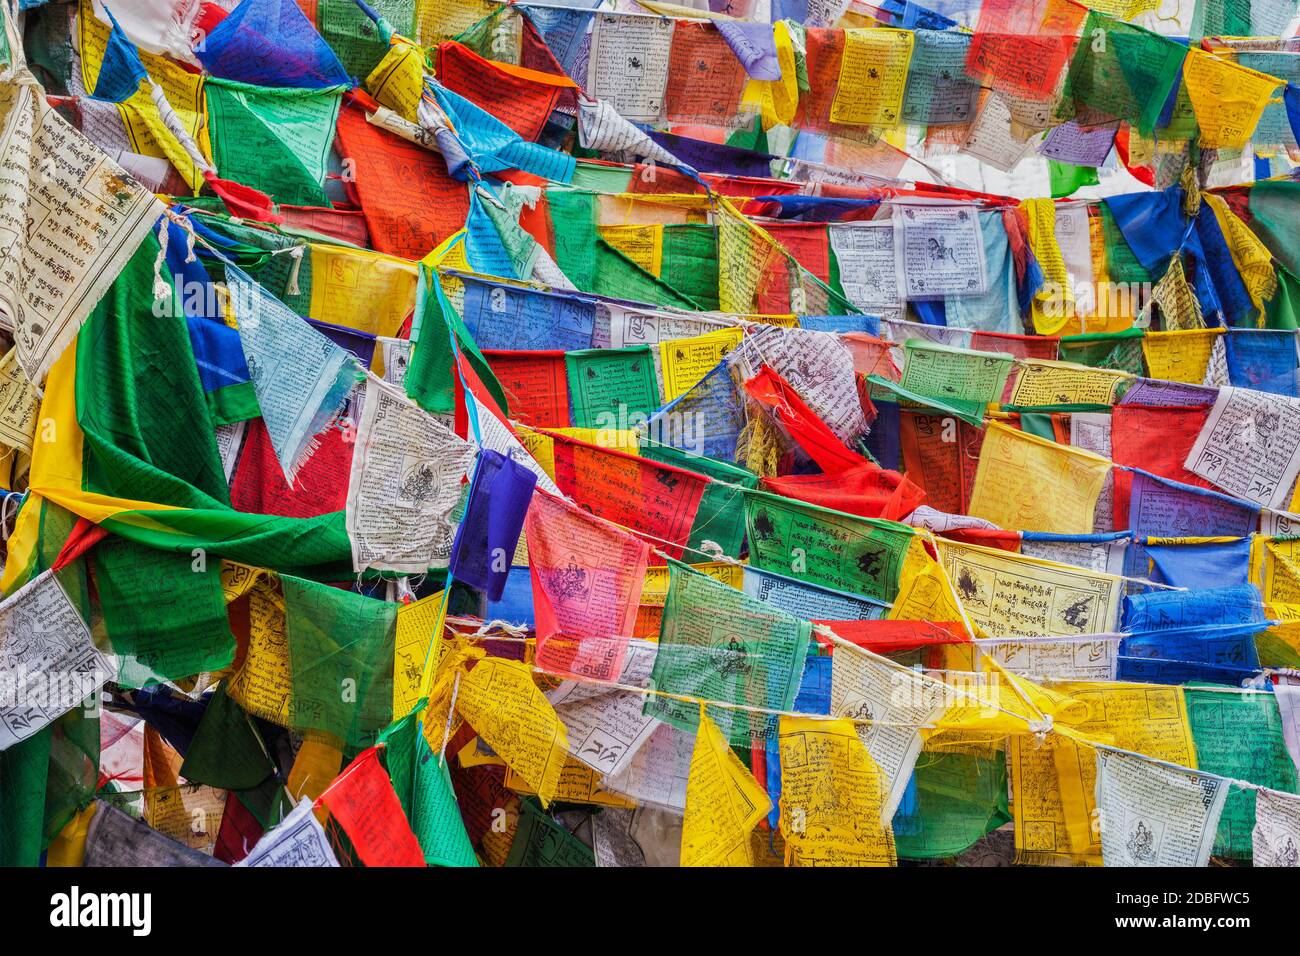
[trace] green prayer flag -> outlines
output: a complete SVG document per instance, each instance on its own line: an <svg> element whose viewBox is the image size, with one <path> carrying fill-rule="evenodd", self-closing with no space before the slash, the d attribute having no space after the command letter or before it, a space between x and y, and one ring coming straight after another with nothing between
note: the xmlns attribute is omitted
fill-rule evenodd
<svg viewBox="0 0 1300 956"><path fill-rule="evenodd" d="M898 857L910 859L938 859L956 856L973 846L981 837L1009 821L1005 757L998 751L987 757L957 752L924 752L918 756L915 768L915 806L909 806L906 800L892 822Z"/></svg>
<svg viewBox="0 0 1300 956"><path fill-rule="evenodd" d="M185 756L180 772L187 780L229 790L243 790L256 787L277 770L260 733L250 716L228 696L222 683L212 695Z"/></svg>
<svg viewBox="0 0 1300 956"><path fill-rule="evenodd" d="M396 604L311 581L282 575L292 687L290 722L293 729L321 731L342 739L352 748L370 746L391 716Z"/></svg>
<svg viewBox="0 0 1300 956"><path fill-rule="evenodd" d="M1151 135L1165 103L1179 79L1186 48L1175 41L1137 26L1115 20L1092 10L1085 23L1067 74L1058 114L1061 118L1071 118L1086 110L1131 122L1145 136Z"/></svg>
<svg viewBox="0 0 1300 956"><path fill-rule="evenodd" d="M1048 159L1050 190L1052 198L1068 197L1083 186L1099 184L1096 167L1070 164Z"/></svg>
<svg viewBox="0 0 1300 956"><path fill-rule="evenodd" d="M557 822L530 797L522 800L518 828L505 864L508 867L595 867L593 851Z"/></svg>
<svg viewBox="0 0 1300 956"><path fill-rule="evenodd" d="M220 175L268 193L279 203L313 206L331 206L323 188L343 90L342 86L316 89L268 88L209 77L205 85L213 160Z"/></svg>
<svg viewBox="0 0 1300 956"><path fill-rule="evenodd" d="M113 535L96 546L91 560L108 636L119 662L118 683L128 687L142 687L224 669L233 662L236 646L228 624L219 560L156 550Z"/></svg>
<svg viewBox="0 0 1300 956"><path fill-rule="evenodd" d="M916 532L911 527L887 520L863 518L761 491L746 491L746 517L751 563L756 567L846 592L890 602L896 597L904 556Z"/></svg>
<svg viewBox="0 0 1300 956"><path fill-rule="evenodd" d="M565 359L571 406L571 422L576 427L614 429L626 429L636 426L635 416L648 416L659 407L659 390L650 346L642 345L618 349L591 349L566 352Z"/></svg>
<svg viewBox="0 0 1300 956"><path fill-rule="evenodd" d="M1215 689L1198 689L1189 685L1185 690L1189 721L1197 754L1197 765L1200 770L1248 782L1286 793L1298 793L1297 773L1284 741L1280 714L1274 696L1268 692L1225 693ZM1218 827L1213 854L1231 859L1247 859L1251 856L1252 835L1255 819L1255 797L1254 792L1232 788L1229 792Z"/></svg>
<svg viewBox="0 0 1300 956"><path fill-rule="evenodd" d="M425 703L422 699L407 716L389 726L381 735L385 748L385 762L396 793L424 855L426 864L453 867L476 867L478 862L467 834L454 790L447 762L438 760L420 730L419 719Z"/></svg>
<svg viewBox="0 0 1300 956"><path fill-rule="evenodd" d="M457 374L452 346L453 333L460 350L501 409L508 414L506 395L462 319L444 293L438 275L421 264L416 300L415 315L411 335L414 345L404 382L407 394L425 410L437 414L453 414L455 407Z"/></svg>

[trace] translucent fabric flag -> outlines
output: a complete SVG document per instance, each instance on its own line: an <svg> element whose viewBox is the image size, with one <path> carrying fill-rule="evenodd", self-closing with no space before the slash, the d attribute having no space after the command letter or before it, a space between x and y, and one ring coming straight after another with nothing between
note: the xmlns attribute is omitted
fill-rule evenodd
<svg viewBox="0 0 1300 956"><path fill-rule="evenodd" d="M295 475L293 487L287 482L265 424L260 418L251 419L243 429L244 438L231 481L231 504L237 511L297 518L311 518L343 511L347 501L347 483L352 455L348 426L352 421L350 413L359 400L359 390L355 390L335 418L315 437L320 444Z"/></svg>
<svg viewBox="0 0 1300 956"><path fill-rule="evenodd" d="M213 145L213 161L223 178L273 195L277 202L313 206L329 206L323 187L343 90L340 86L305 89L265 87L212 78L205 85L210 139Z"/></svg>
<svg viewBox="0 0 1300 956"><path fill-rule="evenodd" d="M904 367L900 385L920 394L938 396L946 400L972 403L979 414L983 412L983 406L1000 400L1014 357L1007 353L980 351L949 347L921 340L908 340L904 345Z"/></svg>
<svg viewBox="0 0 1300 956"><path fill-rule="evenodd" d="M897 471L887 471L868 461L863 461L850 468L832 474L810 475L793 475L761 479L761 488L779 495L869 518L881 518L898 521L911 514L926 498L925 491Z"/></svg>
<svg viewBox="0 0 1300 956"><path fill-rule="evenodd" d="M1150 564L1140 540L1152 534L1170 537L1184 537L1194 535L1207 535L1239 537L1251 534L1255 529L1260 509L1237 498L1160 477L1138 469L1133 469L1128 514L1126 524L1136 537L1129 550L1126 573L1146 577Z"/></svg>
<svg viewBox="0 0 1300 956"><path fill-rule="evenodd" d="M685 866L751 866L753 859L749 834L771 808L771 801L750 772L730 748L726 738L701 707L697 717L698 729L690 761L683 821L680 865Z"/></svg>
<svg viewBox="0 0 1300 956"><path fill-rule="evenodd" d="M966 59L966 73L995 89L1040 100L1050 100L1075 42L1084 13L1083 7L1060 0L1034 0L1028 3L1017 0L986 0L979 6L979 17Z"/></svg>
<svg viewBox="0 0 1300 956"><path fill-rule="evenodd" d="M620 672L628 641L632 635L650 549L645 543L607 523L598 520L561 498L542 492L534 494L525 523L533 588L539 664L552 672L612 681Z"/></svg>
<svg viewBox="0 0 1300 956"><path fill-rule="evenodd" d="M467 185L449 175L446 162L441 154L392 134L368 121L360 109L341 110L337 123L339 152L353 161L354 183L373 247L380 252L411 259L421 259L464 226L470 205Z"/></svg>
<svg viewBox="0 0 1300 956"><path fill-rule="evenodd" d="M118 682L127 687L141 687L158 682L179 680L206 672L221 671L234 661L235 643L230 631L220 577L220 563L184 553L160 552L115 536L100 543L92 554L95 582L111 647L119 659Z"/></svg>
<svg viewBox="0 0 1300 956"><path fill-rule="evenodd" d="M521 801L519 823L507 857L502 865L509 867L590 867L596 865L592 850L552 817L538 808L534 800Z"/></svg>
<svg viewBox="0 0 1300 956"><path fill-rule="evenodd" d="M910 410L900 415L899 423L900 468L926 492L925 504L939 511L951 514L965 514L972 490L984 433L982 428L960 419L936 414L921 414Z"/></svg>
<svg viewBox="0 0 1300 956"><path fill-rule="evenodd" d="M1033 559L1000 550L938 539L939 558L960 599L966 617L993 636L1069 636L1113 632L1117 620L1123 581L1119 576L1089 571L1055 562ZM1032 602L1021 599L1022 592L1032 590L1037 597Z"/></svg>
<svg viewBox="0 0 1300 956"><path fill-rule="evenodd" d="M354 746L368 745L389 721L392 698L392 666L397 605L303 579L282 575L288 655L288 677L291 682L289 720L293 729L324 731Z"/></svg>
<svg viewBox="0 0 1300 956"><path fill-rule="evenodd" d="M1285 330L1233 329L1224 337L1225 359L1229 374L1229 382L1234 385L1296 398L1296 376L1300 363L1300 358L1297 354L1294 331Z"/></svg>
<svg viewBox="0 0 1300 956"><path fill-rule="evenodd" d="M454 643L443 638L448 601L445 591L440 591L421 599L399 606L396 616L393 681L393 715L394 721L410 712L420 700L426 670L432 675L436 675L440 666L453 650Z"/></svg>
<svg viewBox="0 0 1300 956"><path fill-rule="evenodd" d="M1161 590L1126 597L1123 629L1130 635L1121 642L1119 675L1124 679L1145 680L1157 683L1182 683L1193 679L1238 683L1252 673L1259 663L1254 636L1266 628L1264 605L1257 589L1249 583L1228 587L1211 587L1195 592Z"/></svg>
<svg viewBox="0 0 1300 956"><path fill-rule="evenodd" d="M1153 571L1158 580L1176 587L1205 588L1246 583L1249 571L1250 538L1236 540L1156 544L1149 540L1146 551L1153 561Z"/></svg>
<svg viewBox="0 0 1300 956"><path fill-rule="evenodd" d="M967 122L971 117L978 99L978 86L965 75L965 64L972 37L961 33L919 29L914 31L915 45L909 68L901 119L907 122L923 125L947 125Z"/></svg>
<svg viewBox="0 0 1300 956"><path fill-rule="evenodd" d="M743 331L738 328L729 328L690 337L667 339L661 339L659 344L661 377L665 399L670 402L691 389L729 353L743 339Z"/></svg>
<svg viewBox="0 0 1300 956"><path fill-rule="evenodd" d="M812 626L676 562L670 564L670 585L659 636L659 650L652 676L655 688L696 699L784 710L790 709L796 696ZM776 718L741 710L717 708L718 727L731 743L744 746L776 735ZM645 712L684 730L695 729L700 709L694 704L656 695L646 701Z"/></svg>
<svg viewBox="0 0 1300 956"><path fill-rule="evenodd" d="M227 281L231 291L245 357L266 428L288 485L292 486L296 472L317 448L317 435L334 419L360 375L355 360L240 270L228 266Z"/></svg>
<svg viewBox="0 0 1300 956"><path fill-rule="evenodd" d="M893 834L888 822L881 822L881 808L887 788L886 780L855 731L853 721L782 717L780 721L779 744L781 759L781 831L786 840L788 861L797 866L891 866L896 864Z"/></svg>
<svg viewBox="0 0 1300 956"><path fill-rule="evenodd" d="M563 93L575 87L574 81L562 74L545 73L523 67L484 58L460 43L449 41L438 45L437 52L436 75L446 88L464 97L502 122L527 141L536 141Z"/></svg>
<svg viewBox="0 0 1300 956"><path fill-rule="evenodd" d="M162 833L145 822L102 800L94 802L95 810L88 827L82 865L88 867L153 866L163 867L220 866L226 865L205 852L193 849Z"/></svg>
<svg viewBox="0 0 1300 956"><path fill-rule="evenodd" d="M536 475L512 460L489 449L480 449L464 515L459 525L451 554L449 571L456 580L483 591L490 601L500 601L536 482Z"/></svg>
<svg viewBox="0 0 1300 956"><path fill-rule="evenodd" d="M1276 509L1286 507L1291 498L1291 489L1300 470L1300 400L1249 389L1226 387L1221 388L1204 426L1184 463L1185 467L1233 496Z"/></svg>
<svg viewBox="0 0 1300 956"><path fill-rule="evenodd" d="M990 421L982 448L969 508L969 515L983 518L1004 529L1079 534L1090 534L1098 496L1111 470L1111 462L1089 452L1050 441Z"/></svg>
<svg viewBox="0 0 1300 956"><path fill-rule="evenodd" d="M7 639L0 647L0 686L5 692L0 708L0 753L28 739L99 690L116 672L115 660L95 647L91 631L84 618L89 616L89 603L79 566L59 572L44 571L0 603L0 624ZM70 588L77 597L76 604L68 592Z"/></svg>
<svg viewBox="0 0 1300 956"><path fill-rule="evenodd" d="M380 764L378 748L372 747L358 755L322 796L319 802L329 810L331 817L347 835L361 862L370 867L424 867L425 863L419 844L408 823L388 775Z"/></svg>
<svg viewBox="0 0 1300 956"><path fill-rule="evenodd" d="M1193 48L1189 50L1183 69L1183 79L1196 116L1201 147L1209 149L1241 149L1250 141L1266 106L1286 81L1257 71L1203 50Z"/></svg>
<svg viewBox="0 0 1300 956"><path fill-rule="evenodd" d="M1182 44L1136 26L1120 22L1092 10L1088 16L1067 73L1059 113L1073 116L1082 106L1106 116L1129 121L1145 136L1152 135L1165 103L1178 80L1187 49Z"/></svg>
<svg viewBox="0 0 1300 956"><path fill-rule="evenodd" d="M608 429L626 427L635 415L647 416L660 406L659 390L650 346L635 346L622 349L593 349L566 353L565 360L568 375L572 426Z"/></svg>
<svg viewBox="0 0 1300 956"><path fill-rule="evenodd" d="M738 439L745 422L744 410L730 375L728 363L723 362L710 371L690 390L654 413L647 423L649 438L657 443L730 462L735 458Z"/></svg>
<svg viewBox="0 0 1300 956"><path fill-rule="evenodd" d="M450 558L454 535L451 514L463 497L465 478L471 469L476 450L396 388L370 375L356 432L345 517L355 571L376 568L417 574L434 567L445 567Z"/></svg>
<svg viewBox="0 0 1300 956"><path fill-rule="evenodd" d="M766 326L751 333L728 357L731 367L747 380L757 374L763 364L769 365L840 439L847 443L863 435L869 430L857 391L853 355L837 334L800 329L789 329Z"/></svg>
<svg viewBox="0 0 1300 956"><path fill-rule="evenodd" d="M371 0L363 7L350 0L320 0L314 7L315 21L324 39L338 56L346 71L352 76L365 77L382 60L389 47L388 37L382 30L378 20L384 20L388 30L405 37L415 37L415 5L394 0Z"/></svg>
<svg viewBox="0 0 1300 956"><path fill-rule="evenodd" d="M1223 333L1223 329L1189 328L1180 328L1174 331L1162 332L1148 332L1141 342L1150 376L1158 379L1197 384L1203 382L1216 341ZM1191 295L1184 279L1182 286L1184 296ZM1177 268L1181 276L1181 265Z"/></svg>
<svg viewBox="0 0 1300 956"><path fill-rule="evenodd" d="M554 799L567 758L567 736L565 728L550 703L533 682L532 667L519 662L495 658L477 660L468 672L461 672L455 706L458 712L496 754L535 791L544 807Z"/></svg>
<svg viewBox="0 0 1300 956"><path fill-rule="evenodd" d="M557 350L506 351L486 348L484 354L494 375L507 395L513 419L527 426L550 428L567 428L570 424L570 402L566 373L565 352Z"/></svg>
<svg viewBox="0 0 1300 956"><path fill-rule="evenodd" d="M348 73L294 0L243 0L197 46L195 55L212 76L268 87L324 87L351 84Z"/></svg>
<svg viewBox="0 0 1300 956"><path fill-rule="evenodd" d="M1103 858L1106 866L1142 867L1163 866L1207 866L1229 788L1229 781L1217 776L1164 766L1135 756L1100 750L1097 755L1097 793Z"/></svg>
<svg viewBox="0 0 1300 956"><path fill-rule="evenodd" d="M223 685L219 685L207 704L179 771L186 780L232 790L248 790L256 788L277 771L262 736L250 716L231 700Z"/></svg>
<svg viewBox="0 0 1300 956"><path fill-rule="evenodd" d="M598 308L596 303L582 298L476 278L459 277L465 288L461 311L465 327L481 349L552 350L571 351L592 348Z"/></svg>

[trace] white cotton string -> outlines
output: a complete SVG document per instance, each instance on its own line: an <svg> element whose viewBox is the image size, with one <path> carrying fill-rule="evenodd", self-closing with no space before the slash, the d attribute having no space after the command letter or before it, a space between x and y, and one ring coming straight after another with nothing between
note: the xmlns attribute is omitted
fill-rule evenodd
<svg viewBox="0 0 1300 956"><path fill-rule="evenodd" d="M171 293L173 287L162 278L162 270L167 253L169 232L167 228L168 219L164 217L160 219L157 231L159 246L159 251L155 259L154 268L153 293L155 300L165 300Z"/></svg>
<svg viewBox="0 0 1300 956"><path fill-rule="evenodd" d="M443 734L442 744L439 749L439 766L443 767L445 760L445 753L448 743L457 700L460 681L462 671L458 669L456 673Z"/></svg>
<svg viewBox="0 0 1300 956"><path fill-rule="evenodd" d="M286 295L296 296L300 294L299 281L300 267L307 247L305 243L270 251L271 255L287 254L292 258L291 268L286 285Z"/></svg>
<svg viewBox="0 0 1300 956"><path fill-rule="evenodd" d="M11 518L16 525L16 518L25 496L24 494L14 492L5 494L3 500L0 504L0 540L7 541L12 533ZM11 515L10 508L10 502L13 502L13 509Z"/></svg>

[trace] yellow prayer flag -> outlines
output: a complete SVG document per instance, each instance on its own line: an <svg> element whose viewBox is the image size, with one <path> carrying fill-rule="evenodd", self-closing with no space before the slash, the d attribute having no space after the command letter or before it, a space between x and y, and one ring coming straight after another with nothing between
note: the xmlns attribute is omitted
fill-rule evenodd
<svg viewBox="0 0 1300 956"><path fill-rule="evenodd" d="M716 367L723 358L742 341L744 334L741 328L726 328L691 337L663 341L659 342L664 398L668 403L688 391Z"/></svg>
<svg viewBox="0 0 1300 956"><path fill-rule="evenodd" d="M1033 252L1043 272L1044 282L1032 302L1032 317L1035 330L1041 335L1058 335L1074 313L1072 287L1055 231L1056 210L1054 200L1043 198L1022 200L1020 207L1027 220L1029 241Z"/></svg>
<svg viewBox="0 0 1300 956"><path fill-rule="evenodd" d="M640 433L634 429L578 428L534 429L518 424L516 431L523 447L551 479L555 480L554 435L569 437L605 448L632 454L639 454Z"/></svg>
<svg viewBox="0 0 1300 956"><path fill-rule="evenodd" d="M1267 301L1272 299L1277 289L1277 277L1270 250L1241 219L1232 212L1223 197L1203 191L1202 198L1211 208L1221 229L1235 265L1257 310L1263 313Z"/></svg>
<svg viewBox="0 0 1300 956"><path fill-rule="evenodd" d="M663 224L622 224L620 225L603 225L598 227L601 238L630 259L638 266L656 277L660 276L662 269Z"/></svg>
<svg viewBox="0 0 1300 956"><path fill-rule="evenodd" d="M781 717L779 733L782 779L780 826L787 848L787 861L798 866L892 866L897 862L892 829L880 819L887 785L883 774L858 736L852 720Z"/></svg>
<svg viewBox="0 0 1300 956"><path fill-rule="evenodd" d="M985 519L1007 530L1083 534L1092 533L1096 502L1111 468L1111 462L1093 453L1061 444L990 421L981 449L968 514Z"/></svg>
<svg viewBox="0 0 1300 956"><path fill-rule="evenodd" d="M830 119L832 123L851 125L894 126L900 124L904 92L914 44L913 31L893 29L849 29L844 31L845 44L841 60L837 90L831 108Z"/></svg>
<svg viewBox="0 0 1300 956"><path fill-rule="evenodd" d="M1216 340L1226 331L1221 328L1195 329L1160 332L1149 332L1142 338L1142 346L1149 373L1152 378L1198 384L1203 382Z"/></svg>
<svg viewBox="0 0 1300 956"><path fill-rule="evenodd" d="M535 790L544 807L555 798L562 770L567 759L567 737L565 728L550 703L533 682L531 667L520 662L496 658L483 658L467 671L462 670L455 708L490 747Z"/></svg>
<svg viewBox="0 0 1300 956"><path fill-rule="evenodd" d="M93 818L97 804L92 803L72 817L50 844L46 858L46 867L80 867L84 865L85 848L89 826Z"/></svg>
<svg viewBox="0 0 1300 956"><path fill-rule="evenodd" d="M414 308L418 275L417 263L372 251L325 244L310 244L311 294L309 313L311 318L374 335L395 336Z"/></svg>
<svg viewBox="0 0 1300 956"><path fill-rule="evenodd" d="M771 808L770 799L738 757L734 754L715 723L702 710L690 765L682 832L680 866L752 866L750 832Z"/></svg>
<svg viewBox="0 0 1300 956"><path fill-rule="evenodd" d="M1239 149L1245 147L1254 132L1265 107L1276 90L1286 84L1284 80L1248 68L1193 46L1189 50L1183 64L1183 77L1200 129L1201 147L1212 149Z"/></svg>
<svg viewBox="0 0 1300 956"><path fill-rule="evenodd" d="M1169 332L1199 330L1206 328L1199 300L1187 280L1180 256L1174 255L1164 275L1153 287L1151 301L1159 310L1164 330Z"/></svg>
<svg viewBox="0 0 1300 956"><path fill-rule="evenodd" d="M781 254L777 246L760 230L737 212L724 200L719 200L722 204L718 218L719 266L719 307L722 312L751 313L755 310L755 299L761 283L769 270L769 264L774 254Z"/></svg>
<svg viewBox="0 0 1300 956"><path fill-rule="evenodd" d="M627 797L604 790L601 786L603 775L576 758L570 755L563 766L553 800L574 803L582 803L620 808L631 808L636 806L635 802ZM508 766L504 783L505 787L520 794L535 795L536 789Z"/></svg>
<svg viewBox="0 0 1300 956"><path fill-rule="evenodd" d="M780 125L791 125L798 107L799 95L796 56L790 29L785 21L778 21L774 27L774 40L781 77L773 81L748 80L746 85L742 101L742 110L759 112L764 130Z"/></svg>
<svg viewBox="0 0 1300 956"><path fill-rule="evenodd" d="M888 619L939 622L960 622L969 636L972 625L966 618L954 589L942 567L926 550L923 538L917 535L909 544L900 573L898 592L887 615Z"/></svg>
<svg viewBox="0 0 1300 956"><path fill-rule="evenodd" d="M397 42L392 45L387 53L365 80L366 87L377 102L395 112L410 122L417 122L417 111L422 98L425 61L423 50L411 43Z"/></svg>
<svg viewBox="0 0 1300 956"><path fill-rule="evenodd" d="M416 0L415 11L417 39L425 46L434 46L440 41L457 37L482 20L501 10L500 6L485 0ZM500 20L515 22L517 30L521 17L500 17ZM493 59L499 59L494 50Z"/></svg>
<svg viewBox="0 0 1300 956"><path fill-rule="evenodd" d="M283 726L289 726L289 717L292 712L292 671L286 627L286 610L278 579L270 573L257 575L249 591L249 639L242 665L226 684L229 697L250 714Z"/></svg>
<svg viewBox="0 0 1300 956"><path fill-rule="evenodd" d="M444 590L414 602L399 606L396 617L393 681L393 720L397 720L409 713L422 696L423 679L427 671L430 677L438 670L438 665L451 649L451 643L441 640L447 603Z"/></svg>
<svg viewBox="0 0 1300 956"><path fill-rule="evenodd" d="M1057 716L1057 733L1049 735L1043 747L1032 734L1012 737L1007 750L1011 777L1016 844L1021 861L1029 864L1068 861L1090 865L1101 864L1100 828L1095 813L1096 750L1088 742L1104 743L1195 769L1196 757L1182 687L1110 682L1067 682L1055 686L1054 691L1067 695L1086 709Z"/></svg>
<svg viewBox="0 0 1300 956"><path fill-rule="evenodd" d="M131 150L142 155L168 159L197 194L204 181L201 171L162 120L158 107L143 88L117 106L123 121ZM157 83L184 130L190 136L205 159L212 161L208 136L203 75L189 72L165 57L138 50L139 57L152 82ZM111 31L110 27L96 16L91 0L81 0L78 11L78 39L83 83L87 91L95 91Z"/></svg>

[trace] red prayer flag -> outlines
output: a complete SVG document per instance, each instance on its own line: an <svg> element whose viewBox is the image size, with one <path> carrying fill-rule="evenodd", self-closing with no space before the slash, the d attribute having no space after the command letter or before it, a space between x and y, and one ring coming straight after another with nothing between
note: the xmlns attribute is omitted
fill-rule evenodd
<svg viewBox="0 0 1300 956"><path fill-rule="evenodd" d="M898 472L886 470L871 462L863 460L858 466L836 473L813 475L795 475L761 479L762 488L784 496L863 517L896 520L911 513L926 499L925 491Z"/></svg>
<svg viewBox="0 0 1300 956"><path fill-rule="evenodd" d="M410 827L387 773L379 763L377 747L372 747L359 754L322 795L319 802L327 807L335 820L351 840L359 858L368 867L422 867L426 866L420 846Z"/></svg>

